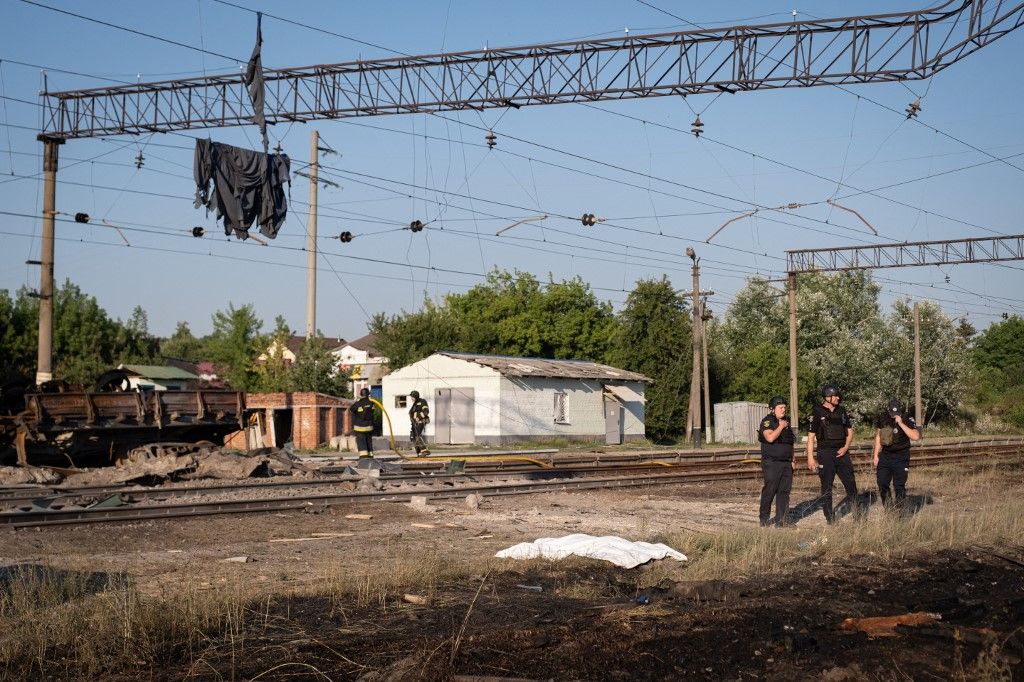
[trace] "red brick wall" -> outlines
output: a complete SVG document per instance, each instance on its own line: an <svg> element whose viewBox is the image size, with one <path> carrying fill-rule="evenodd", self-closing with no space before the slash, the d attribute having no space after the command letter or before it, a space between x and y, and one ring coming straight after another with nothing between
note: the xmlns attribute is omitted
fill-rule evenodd
<svg viewBox="0 0 1024 682"><path fill-rule="evenodd" d="M344 433L349 433L351 428L350 418L346 408L354 401L333 396L308 392L300 393L250 393L246 395L246 405L248 409L264 410L265 414L264 424L271 424L274 410L292 409L292 441L297 449L311 449L328 442L332 437L343 434L337 432L338 424L342 426ZM244 431L230 435L225 442L225 446L245 449L246 445L246 435ZM340 411L341 419L337 418Z"/></svg>

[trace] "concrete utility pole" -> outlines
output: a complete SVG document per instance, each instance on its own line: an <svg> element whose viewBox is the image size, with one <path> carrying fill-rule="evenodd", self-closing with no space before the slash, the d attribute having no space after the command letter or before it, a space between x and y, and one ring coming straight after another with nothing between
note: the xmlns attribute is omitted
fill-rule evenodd
<svg viewBox="0 0 1024 682"><path fill-rule="evenodd" d="M38 344L36 381L37 385L53 379L52 366L52 345L54 290L54 266L56 173L58 168L59 146L64 143L63 139L40 135L36 138L44 144L43 156L44 188L43 200L40 274Z"/></svg>
<svg viewBox="0 0 1024 682"><path fill-rule="evenodd" d="M709 364L705 323L710 318L706 314L706 307L707 299L706 295L702 300L700 315L701 323L701 334L703 362L703 385L704 407L704 424L706 431L706 443L714 442L713 433L711 423L711 409L709 381Z"/></svg>
<svg viewBox="0 0 1024 682"><path fill-rule="evenodd" d="M919 305L916 301L913 306L914 326L914 367L915 389L915 411L914 416L919 426L924 426L924 416L922 412L921 360L920 355L920 320Z"/></svg>
<svg viewBox="0 0 1024 682"><path fill-rule="evenodd" d="M310 186L310 204L307 228L307 322L306 337L310 338L316 334L316 289L317 267L317 207L319 138L317 130L313 130L311 137L311 161L309 170Z"/></svg>
<svg viewBox="0 0 1024 682"><path fill-rule="evenodd" d="M798 428L800 416L798 405L797 349L796 335L797 331L796 300L796 272L790 271L787 278L787 290L789 306L789 350L790 372L790 402L789 409L791 418L795 420Z"/></svg>
<svg viewBox="0 0 1024 682"><path fill-rule="evenodd" d="M700 441L700 388L701 366L700 352L701 346L701 328L699 296L700 292L699 279L699 261L693 248L687 246L686 253L693 263L692 270L692 297L693 319L692 329L693 349L693 360L691 377L690 396L687 425L687 439L693 436L695 447L699 447Z"/></svg>

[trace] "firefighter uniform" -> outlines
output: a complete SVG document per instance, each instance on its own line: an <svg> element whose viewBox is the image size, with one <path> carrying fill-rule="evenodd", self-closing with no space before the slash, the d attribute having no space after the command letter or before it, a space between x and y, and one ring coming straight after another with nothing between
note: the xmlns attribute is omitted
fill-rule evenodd
<svg viewBox="0 0 1024 682"><path fill-rule="evenodd" d="M368 389L361 389L360 398L348 408L352 418L352 429L356 437L357 447L360 457L373 457L372 437L374 428L374 420L373 405L369 398L369 393Z"/></svg>
<svg viewBox="0 0 1024 682"><path fill-rule="evenodd" d="M415 450L418 455L429 455L429 450L424 439L423 435L426 425L430 422L429 413L429 407L427 401L419 396L418 391L411 391L410 396L413 400L409 410L409 415L411 427L410 434L410 441L414 444Z"/></svg>
<svg viewBox="0 0 1024 682"><path fill-rule="evenodd" d="M849 451L841 457L837 451L846 444L848 431L852 428L850 418L843 407L836 405L831 408L819 404L813 409L809 430L814 435L817 446L816 458L821 490L818 500L828 523L834 522L834 513L832 491L835 478L838 476L846 492L846 496L839 507L856 504L857 489L853 467Z"/></svg>
<svg viewBox="0 0 1024 682"><path fill-rule="evenodd" d="M759 520L761 526L775 525L780 526L785 524L793 478L794 435L791 426L784 427L773 442L769 442L766 437L766 432L773 433L780 427L780 420L773 412L764 417L760 423L758 431L761 453L761 464L764 482L760 499ZM774 500L776 512L774 520L770 519L772 504Z"/></svg>
<svg viewBox="0 0 1024 682"><path fill-rule="evenodd" d="M878 416L875 424L877 431L876 453L877 457L876 479L882 504L888 507L890 503L890 482L895 489L895 504L900 505L906 498L906 484L909 474L911 438L896 421L894 417L899 416L904 425L912 431L917 432L918 427L913 417L902 415L902 404L894 400L886 410Z"/></svg>

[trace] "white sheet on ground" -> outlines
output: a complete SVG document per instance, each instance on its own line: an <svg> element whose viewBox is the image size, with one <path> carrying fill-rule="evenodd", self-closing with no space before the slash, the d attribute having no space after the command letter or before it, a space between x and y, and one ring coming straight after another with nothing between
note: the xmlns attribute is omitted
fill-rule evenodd
<svg viewBox="0 0 1024 682"><path fill-rule="evenodd" d="M670 557L680 561L686 561L688 557L664 544L629 541L616 536L595 536L584 534L573 534L559 538L541 538L533 542L521 543L500 551L494 556L502 558L527 559L541 557L552 559L561 559L570 555L574 555L608 561L624 568L633 568L652 560Z"/></svg>

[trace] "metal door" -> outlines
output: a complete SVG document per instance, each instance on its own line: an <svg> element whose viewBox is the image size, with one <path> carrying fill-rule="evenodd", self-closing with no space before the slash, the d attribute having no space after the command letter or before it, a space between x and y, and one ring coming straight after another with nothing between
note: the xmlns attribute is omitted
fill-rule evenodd
<svg viewBox="0 0 1024 682"><path fill-rule="evenodd" d="M605 426L605 443L611 445L618 445L622 443L622 420L621 416L622 408L618 401L606 396L604 400Z"/></svg>
<svg viewBox="0 0 1024 682"><path fill-rule="evenodd" d="M434 414L432 420L434 428L434 442L438 444L451 444L451 423L450 419L451 405L451 389L436 389L434 397Z"/></svg>
<svg viewBox="0 0 1024 682"><path fill-rule="evenodd" d="M435 414L433 421L435 442L441 444L472 444L475 440L475 394L473 388L461 388L457 387L449 389L436 389L434 410Z"/></svg>
<svg viewBox="0 0 1024 682"><path fill-rule="evenodd" d="M475 440L475 397L473 388L452 388L451 393L451 407L449 412L451 416L450 429L450 443L455 444L472 444Z"/></svg>

